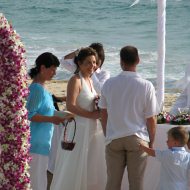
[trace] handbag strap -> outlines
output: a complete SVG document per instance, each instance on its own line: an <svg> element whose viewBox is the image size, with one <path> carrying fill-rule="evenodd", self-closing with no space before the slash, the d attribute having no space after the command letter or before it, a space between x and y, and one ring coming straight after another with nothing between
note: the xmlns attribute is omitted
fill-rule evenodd
<svg viewBox="0 0 190 190"><path fill-rule="evenodd" d="M74 123L74 132L73 137L71 142L73 142L75 137L76 131L76 122L74 118L71 118L71 120L67 120L67 121L64 128L64 141L66 141L66 132L68 124L69 123L73 121Z"/></svg>

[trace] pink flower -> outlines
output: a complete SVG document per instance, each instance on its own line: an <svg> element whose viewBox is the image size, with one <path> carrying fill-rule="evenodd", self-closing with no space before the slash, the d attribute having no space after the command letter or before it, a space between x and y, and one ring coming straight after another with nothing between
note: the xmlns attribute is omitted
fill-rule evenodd
<svg viewBox="0 0 190 190"><path fill-rule="evenodd" d="M12 26L7 21L3 14L0 14L0 78L4 78L0 82L0 106L2 110L0 114L0 142L1 154L0 165L2 166L0 169L0 190L11 190L9 189L30 190L30 182L28 170L28 163L30 160L29 152L30 144L29 145L30 136L29 125L27 115L27 111L25 107L26 102L26 98L29 92L27 86L27 74L26 69L25 50L23 45L18 34L14 31Z"/></svg>

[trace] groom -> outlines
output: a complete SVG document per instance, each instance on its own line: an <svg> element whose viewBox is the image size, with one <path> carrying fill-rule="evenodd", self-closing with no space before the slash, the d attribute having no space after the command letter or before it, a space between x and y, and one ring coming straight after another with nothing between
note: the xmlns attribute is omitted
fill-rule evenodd
<svg viewBox="0 0 190 190"><path fill-rule="evenodd" d="M106 152L107 174L107 181L106 190L120 190L123 175L126 165L128 170L129 190L143 190L143 180L147 159L147 154L141 150L139 150L139 143L149 144L149 147L153 147L154 138L155 136L156 126L155 115L157 115L159 111L157 106L157 102L155 94L155 90L152 83L140 77L136 72L136 68L139 62L138 50L132 46L126 46L121 49L120 54L120 65L123 71L118 76L108 79L104 85L101 94L99 105L101 109L102 125L106 139Z"/></svg>

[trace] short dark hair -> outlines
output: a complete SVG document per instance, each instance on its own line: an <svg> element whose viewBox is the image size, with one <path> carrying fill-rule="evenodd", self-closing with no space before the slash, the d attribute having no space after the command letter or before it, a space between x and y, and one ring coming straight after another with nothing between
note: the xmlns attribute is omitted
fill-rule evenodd
<svg viewBox="0 0 190 190"><path fill-rule="evenodd" d="M103 45L100 43L92 43L89 47L93 48L97 53L98 57L98 59L102 60L101 61L101 63L100 67L101 67L105 59L105 55Z"/></svg>
<svg viewBox="0 0 190 190"><path fill-rule="evenodd" d="M79 72L79 67L78 63L79 61L82 62L89 56L95 56L97 62L98 57L96 52L93 48L89 47L84 48L80 49L80 50L77 56L75 56L74 61L75 65L76 63L77 68L74 73L75 73L75 74Z"/></svg>
<svg viewBox="0 0 190 190"><path fill-rule="evenodd" d="M46 53L43 53L37 57L37 59L35 61L35 67L31 69L30 68L29 75L32 79L33 78L40 72L40 68L42 64L43 65L47 68L49 68L54 65L56 67L57 67L61 64L60 63L57 57L53 54L49 52L44 52Z"/></svg>
<svg viewBox="0 0 190 190"><path fill-rule="evenodd" d="M137 48L132 46L127 46L123 47L120 51L120 58L125 64L129 65L133 65L138 61L139 57Z"/></svg>
<svg viewBox="0 0 190 190"><path fill-rule="evenodd" d="M179 142L181 146L185 146L183 145L187 144L189 138L189 134L185 127L181 126L179 126L171 128L168 132L168 136L170 136L175 140Z"/></svg>

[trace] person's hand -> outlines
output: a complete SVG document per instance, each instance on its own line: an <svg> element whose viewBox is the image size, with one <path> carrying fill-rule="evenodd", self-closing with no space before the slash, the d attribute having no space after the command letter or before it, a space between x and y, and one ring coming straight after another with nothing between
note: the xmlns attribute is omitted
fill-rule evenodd
<svg viewBox="0 0 190 190"><path fill-rule="evenodd" d="M150 156L156 157L155 156L155 150L151 148L150 148L147 146L142 143L144 142L140 143L139 144L139 149L145 152Z"/></svg>
<svg viewBox="0 0 190 190"><path fill-rule="evenodd" d="M153 148L153 142L149 142L149 148Z"/></svg>
<svg viewBox="0 0 190 190"><path fill-rule="evenodd" d="M58 125L64 122L65 120L66 119L58 116L52 116L51 118L51 122L56 125Z"/></svg>
<svg viewBox="0 0 190 190"><path fill-rule="evenodd" d="M92 113L92 119L99 119L100 117L100 111L98 110L94 110Z"/></svg>
<svg viewBox="0 0 190 190"><path fill-rule="evenodd" d="M143 145L145 144L139 143L139 150L146 150L144 149L148 146Z"/></svg>

